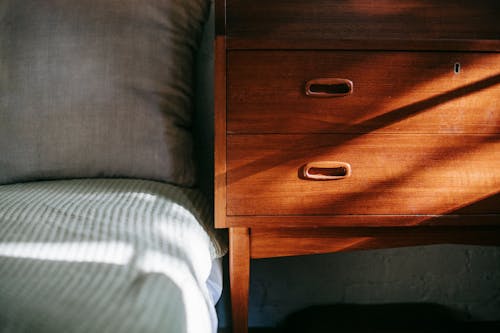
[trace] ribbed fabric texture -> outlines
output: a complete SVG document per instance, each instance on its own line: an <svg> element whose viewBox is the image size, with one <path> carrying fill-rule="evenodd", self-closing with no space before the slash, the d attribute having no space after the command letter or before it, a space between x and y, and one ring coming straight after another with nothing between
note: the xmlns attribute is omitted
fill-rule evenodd
<svg viewBox="0 0 500 333"><path fill-rule="evenodd" d="M211 225L206 203L197 191L151 181L116 179L84 179L78 180L40 182L0 186L0 332L155 332L198 333L215 331L214 310L206 285L213 259L224 254L225 246L216 241Z"/></svg>

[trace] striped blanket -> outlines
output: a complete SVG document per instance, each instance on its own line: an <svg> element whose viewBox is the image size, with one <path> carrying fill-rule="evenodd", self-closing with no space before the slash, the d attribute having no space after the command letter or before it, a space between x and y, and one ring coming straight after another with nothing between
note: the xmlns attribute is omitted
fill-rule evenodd
<svg viewBox="0 0 500 333"><path fill-rule="evenodd" d="M214 307L217 296L211 295L207 284L214 259L224 254L225 249L216 238L209 221L207 205L197 191L151 181L114 179L75 180L38 182L0 186L0 332L157 332L194 333L215 332L217 324Z"/></svg>

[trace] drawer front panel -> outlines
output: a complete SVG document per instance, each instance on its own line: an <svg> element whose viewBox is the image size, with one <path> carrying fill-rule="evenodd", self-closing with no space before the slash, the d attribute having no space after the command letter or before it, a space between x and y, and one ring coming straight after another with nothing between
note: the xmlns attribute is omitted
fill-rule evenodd
<svg viewBox="0 0 500 333"><path fill-rule="evenodd" d="M316 39L328 40L351 39L399 39L403 41L425 39L497 39L500 33L498 22L499 5L497 0L462 1L459 6L455 0L425 1L412 1L390 0L381 1L363 0L336 1L328 0L231 0L226 2L228 36L232 38L259 39L292 39L296 41Z"/></svg>
<svg viewBox="0 0 500 333"><path fill-rule="evenodd" d="M228 101L227 128L230 133L365 133L369 132L398 133L500 133L500 53L400 52L310 51L230 51L228 58ZM334 78L352 81L352 91L349 95L347 85L316 85L316 90L328 94L332 86L342 96L325 98L306 94L306 86L312 79Z"/></svg>
<svg viewBox="0 0 500 333"><path fill-rule="evenodd" d="M498 171L500 164L500 137L496 135L438 135L416 134L409 135L383 134L349 135L345 134L269 135L228 135L227 168L227 216L347 215L356 214L391 215L500 214L500 175ZM342 179L324 181L318 180L305 180L301 174L301 167L314 161L337 161L351 165L351 176Z"/></svg>

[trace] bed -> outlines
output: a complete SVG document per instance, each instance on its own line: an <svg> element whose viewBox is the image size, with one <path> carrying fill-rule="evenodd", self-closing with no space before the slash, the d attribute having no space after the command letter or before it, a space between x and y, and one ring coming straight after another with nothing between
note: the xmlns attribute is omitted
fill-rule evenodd
<svg viewBox="0 0 500 333"><path fill-rule="evenodd" d="M213 232L203 221L209 221L207 204L200 192L152 181L116 179L85 179L77 180L38 182L0 186L0 321L3 332L216 332L217 319L214 308L222 289L220 257L222 251Z"/></svg>
<svg viewBox="0 0 500 333"><path fill-rule="evenodd" d="M18 1L0 0L0 332L140 332L213 333L217 331L216 303L222 292L222 257L226 252L225 236L214 230L212 212L212 95L211 91L213 22L209 20L211 4L209 0L76 0Z"/></svg>

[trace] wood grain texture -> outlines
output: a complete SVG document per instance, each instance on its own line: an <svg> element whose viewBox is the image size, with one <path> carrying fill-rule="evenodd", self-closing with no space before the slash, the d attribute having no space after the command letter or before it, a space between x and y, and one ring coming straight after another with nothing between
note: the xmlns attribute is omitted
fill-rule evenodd
<svg viewBox="0 0 500 333"><path fill-rule="evenodd" d="M436 215L376 215L372 214L368 215L293 215L258 216L253 215L245 216L227 216L227 224L232 227L267 228L306 228L329 227L338 227L342 228L351 227L371 227L375 226L384 228L397 226L411 228L421 226L446 226L453 227L476 226L498 226L500 223L500 215L496 214L487 214L483 215L475 214L460 215L460 209L456 214ZM485 200L493 204L498 204L499 196L498 194ZM486 205L481 201L472 205Z"/></svg>
<svg viewBox="0 0 500 333"><path fill-rule="evenodd" d="M230 227L230 274L234 333L247 332L249 272L250 257L259 258L442 243L500 245L500 114L498 104L500 96L500 2L493 0L464 1L398 0L353 0L341 1L319 0L216 0L218 42L216 46L215 197L216 227ZM353 172L344 179L328 181L305 180L300 171L308 162L335 161L349 163ZM343 97L313 98L305 94L306 81L318 78L341 78L353 81L353 93Z"/></svg>
<svg viewBox="0 0 500 333"><path fill-rule="evenodd" d="M228 56L230 67L228 75L228 111L227 128L230 133L365 133L374 131L392 133L500 133L500 53L410 52L295 51L231 51ZM305 89L306 81L317 78L339 78L351 80L354 84L353 93L343 97L317 98L306 95ZM455 72L455 64L460 64L459 73Z"/></svg>
<svg viewBox="0 0 500 333"><path fill-rule="evenodd" d="M500 202L497 195L500 191L500 144L499 135L385 134L346 135L338 134L283 135L228 135L227 214L236 216L247 215L378 215L431 215L452 214L459 209L462 214L500 214ZM302 166L313 161L336 161L350 163L353 175L345 179L329 181L312 181L300 179L299 173ZM484 200L493 195L497 200Z"/></svg>
<svg viewBox="0 0 500 333"><path fill-rule="evenodd" d="M229 254L230 276L231 302L233 329L233 333L247 333L248 327L248 311L249 289L250 263L250 240L249 229L245 228L229 228Z"/></svg>
<svg viewBox="0 0 500 333"><path fill-rule="evenodd" d="M496 228L454 228L420 227L411 229L389 228L368 228L362 229L340 228L307 228L265 229L253 228L251 232L251 258L262 258L340 252L346 251L376 249L438 244L471 244L500 246L500 230Z"/></svg>
<svg viewBox="0 0 500 333"><path fill-rule="evenodd" d="M215 87L214 106L214 157L214 173L215 171L214 180L215 202L214 211L215 227L220 228L228 227L225 220L226 214L226 59L225 36L217 36L215 40L215 69L214 83Z"/></svg>
<svg viewBox="0 0 500 333"><path fill-rule="evenodd" d="M296 44L309 40L324 40L332 43L337 40L375 40L397 40L405 42L411 40L498 40L500 35L498 20L500 5L497 0L482 0L457 3L453 0L432 1L428 0L385 0L381 1L361 0L334 1L328 0L305 1L301 0L232 0L227 2L227 34L230 39L241 39L294 40ZM259 44L253 46L258 48Z"/></svg>
<svg viewBox="0 0 500 333"><path fill-rule="evenodd" d="M215 12L215 32L216 36L222 36L226 34L226 0L214 0Z"/></svg>
<svg viewBox="0 0 500 333"><path fill-rule="evenodd" d="M360 50L364 51L371 50L415 51L463 51L486 52L500 52L500 40L455 39L411 40L402 41L397 39L344 39L332 41L325 39L301 39L301 40L281 38L282 39L270 39L264 37L260 38L227 38L227 50L304 50L308 49L323 50Z"/></svg>

